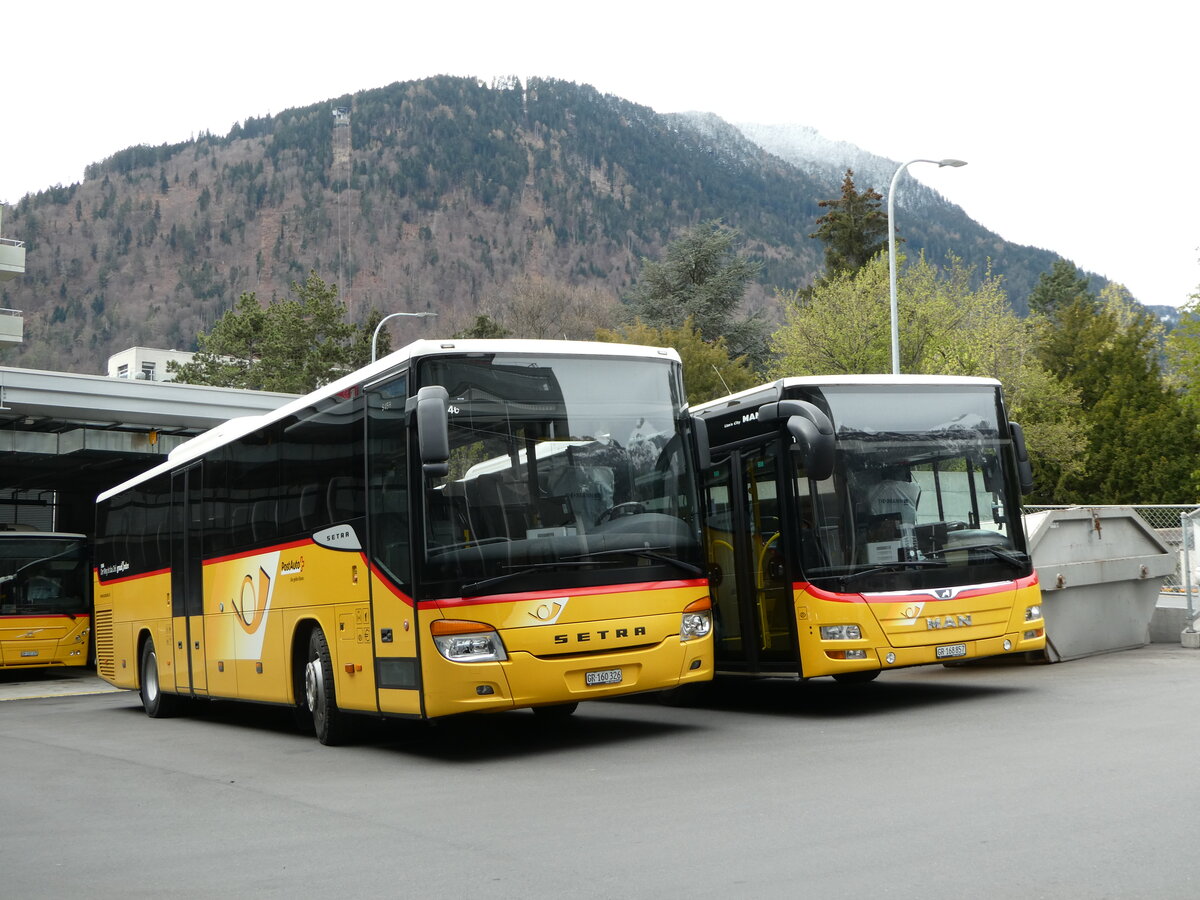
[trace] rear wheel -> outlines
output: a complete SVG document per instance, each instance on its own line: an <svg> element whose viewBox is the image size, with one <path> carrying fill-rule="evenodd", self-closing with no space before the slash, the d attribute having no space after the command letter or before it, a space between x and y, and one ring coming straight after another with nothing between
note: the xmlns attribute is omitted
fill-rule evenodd
<svg viewBox="0 0 1200 900"><path fill-rule="evenodd" d="M148 637L142 649L140 664L140 696L146 714L153 718L162 718L175 715L180 711L181 699L176 695L163 693L159 680L159 668L153 639Z"/></svg>
<svg viewBox="0 0 1200 900"><path fill-rule="evenodd" d="M304 675L305 700L317 738L323 745L336 745L344 740L347 732L346 717L337 707L331 658L326 639L320 627L315 627L311 633Z"/></svg>

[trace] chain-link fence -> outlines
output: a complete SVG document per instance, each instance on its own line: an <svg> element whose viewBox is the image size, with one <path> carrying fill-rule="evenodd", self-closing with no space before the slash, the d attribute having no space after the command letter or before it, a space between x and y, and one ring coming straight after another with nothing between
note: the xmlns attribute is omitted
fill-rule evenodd
<svg viewBox="0 0 1200 900"><path fill-rule="evenodd" d="M1182 568L1182 535L1181 516L1200 509L1199 505L1134 505L1128 507L1138 515L1176 555L1176 564L1175 571L1163 579L1162 588L1163 593L1184 593L1184 582ZM1046 510L1072 508L1064 506L1027 506L1022 511L1027 514ZM1102 508L1088 506L1084 508Z"/></svg>

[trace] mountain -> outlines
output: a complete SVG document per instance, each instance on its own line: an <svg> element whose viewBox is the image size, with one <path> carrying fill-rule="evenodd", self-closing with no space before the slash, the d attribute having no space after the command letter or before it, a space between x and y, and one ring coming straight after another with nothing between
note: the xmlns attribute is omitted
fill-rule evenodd
<svg viewBox="0 0 1200 900"><path fill-rule="evenodd" d="M1011 243L970 219L963 210L915 179L906 179L897 188L897 208L904 208L902 233L909 254L923 249L930 260L940 263L950 251L982 270L990 259L994 272L1002 274L1011 305L1022 316L1028 312L1027 298L1042 273L1048 272L1059 255L1047 250ZM737 125L740 132L760 146L818 179L841 178L849 167L855 171L855 185L861 190L871 186L885 196L899 162L877 156L848 143L828 140L811 127L799 125L767 125L744 123ZM1096 292L1107 282L1102 276L1086 273Z"/></svg>
<svg viewBox="0 0 1200 900"><path fill-rule="evenodd" d="M887 185L878 175L895 165L852 147L824 141L810 129L784 133L759 126L735 127L709 114L665 115L583 85L549 79L503 79L488 85L475 79L441 76L361 92L237 124L223 137L207 133L175 145L129 147L87 168L83 182L25 196L5 217L6 234L27 242L27 275L0 285L0 306L24 311L26 343L1 357L9 365L97 373L112 352L135 345L185 349L247 290L264 299L282 296L311 270L339 286L355 321L371 310L438 312L437 333L448 334L472 320L481 303L523 272L625 295L646 257L654 258L683 228L716 218L743 231L742 251L764 263L759 283L749 293L746 304L779 318L774 289L806 286L820 273L824 247L811 238L822 200L840 196L843 171L855 167L859 187ZM971 220L964 212L915 182L903 197L906 247L940 261L950 249L982 270L988 258L1006 280L1014 308L1023 312L1028 291L1056 257L1048 251L1009 244Z"/></svg>

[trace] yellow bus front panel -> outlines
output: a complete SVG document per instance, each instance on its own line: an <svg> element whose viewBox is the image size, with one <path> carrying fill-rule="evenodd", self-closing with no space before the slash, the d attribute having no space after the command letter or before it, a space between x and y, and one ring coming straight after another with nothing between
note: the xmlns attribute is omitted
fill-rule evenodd
<svg viewBox="0 0 1200 900"><path fill-rule="evenodd" d="M84 666L87 662L91 617L84 614L70 616L61 614L46 615L6 616L0 619L0 668L15 667L43 667Z"/></svg>
<svg viewBox="0 0 1200 900"><path fill-rule="evenodd" d="M679 582L668 585L639 585L620 590L517 596L438 604L436 618L422 608L422 664L425 686L425 714L432 717L462 712L559 704L675 687L683 683L712 679L713 667L711 630L704 637L683 642L679 633L682 614L691 603L707 604L707 587L701 582ZM437 621L476 622L495 630L505 650L501 661L461 662L449 660L438 649L431 630Z"/></svg>
<svg viewBox="0 0 1200 900"><path fill-rule="evenodd" d="M1040 606L1040 592L1035 575L1015 582L922 591L864 595L832 594L801 583L794 591L802 674L809 677L958 661L983 657L1042 650L1045 646L1045 628Z"/></svg>

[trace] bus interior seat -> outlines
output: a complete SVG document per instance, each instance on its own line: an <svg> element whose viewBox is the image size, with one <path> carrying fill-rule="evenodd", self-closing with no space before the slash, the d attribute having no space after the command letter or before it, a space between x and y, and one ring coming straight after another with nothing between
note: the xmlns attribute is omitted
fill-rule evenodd
<svg viewBox="0 0 1200 900"><path fill-rule="evenodd" d="M484 475L463 482L466 490L466 510L472 534L475 539L496 538L512 538L509 512L505 503L503 486L499 475ZM524 528L519 536L524 538Z"/></svg>
<svg viewBox="0 0 1200 900"><path fill-rule="evenodd" d="M320 489L316 483L304 485L301 489L299 501L300 530L309 531L316 529L319 523Z"/></svg>
<svg viewBox="0 0 1200 900"><path fill-rule="evenodd" d="M236 505L233 510L231 525L232 541L231 546L238 547L249 543L252 539L251 518L251 508L247 503L243 502Z"/></svg>
<svg viewBox="0 0 1200 900"><path fill-rule="evenodd" d="M251 531L254 542L260 542L272 539L277 536L276 507L276 500L258 500L253 504L251 519Z"/></svg>
<svg viewBox="0 0 1200 900"><path fill-rule="evenodd" d="M334 476L330 480L327 490L327 506L331 522L342 522L360 516L362 512L362 482L358 479L348 476Z"/></svg>
<svg viewBox="0 0 1200 900"><path fill-rule="evenodd" d="M276 514L277 535L281 536L293 534L301 530L299 507L299 497L293 494L278 499Z"/></svg>

